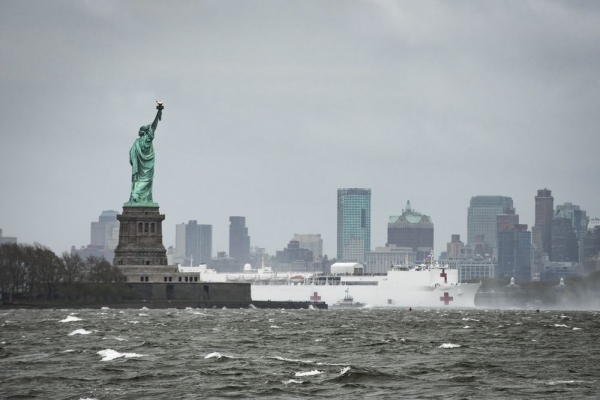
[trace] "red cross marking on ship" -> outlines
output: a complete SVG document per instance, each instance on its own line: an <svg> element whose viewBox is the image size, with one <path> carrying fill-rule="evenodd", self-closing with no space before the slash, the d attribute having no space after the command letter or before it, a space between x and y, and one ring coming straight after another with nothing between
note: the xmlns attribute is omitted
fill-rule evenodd
<svg viewBox="0 0 600 400"><path fill-rule="evenodd" d="M310 300L314 302L315 301L319 301L321 300L321 296L319 296L317 292L313 292L315 293L310 297Z"/></svg>
<svg viewBox="0 0 600 400"><path fill-rule="evenodd" d="M453 297L451 295L450 297L448 292L444 292L444 296L440 297L440 301L442 301L446 304L444 305L449 305L449 302L452 301L453 301Z"/></svg>
<svg viewBox="0 0 600 400"><path fill-rule="evenodd" d="M445 269L442 269L442 274L441 272L440 277L443 277L444 279L444 283L447 283L447 274L445 273Z"/></svg>

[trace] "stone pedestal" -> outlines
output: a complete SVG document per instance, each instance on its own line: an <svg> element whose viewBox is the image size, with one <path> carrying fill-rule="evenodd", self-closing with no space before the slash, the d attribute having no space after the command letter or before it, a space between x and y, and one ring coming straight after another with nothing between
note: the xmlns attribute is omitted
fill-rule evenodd
<svg viewBox="0 0 600 400"><path fill-rule="evenodd" d="M158 206L130 206L124 205L122 214L116 215L120 223L119 243L115 250L114 265L167 265L167 261L166 250L162 241L162 222L165 218L165 214L160 214Z"/></svg>

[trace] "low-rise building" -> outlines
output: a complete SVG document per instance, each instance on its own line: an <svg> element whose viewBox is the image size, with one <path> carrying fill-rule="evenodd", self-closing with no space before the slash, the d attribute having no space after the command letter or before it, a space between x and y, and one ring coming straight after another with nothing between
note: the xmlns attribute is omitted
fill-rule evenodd
<svg viewBox="0 0 600 400"><path fill-rule="evenodd" d="M488 258L457 258L444 260L450 269L458 269L459 282L464 282L475 279L494 278L498 264Z"/></svg>
<svg viewBox="0 0 600 400"><path fill-rule="evenodd" d="M416 263L417 253L410 247L399 247L393 244L383 247L376 247L375 251L367 253L366 273L386 273L392 265L411 265Z"/></svg>

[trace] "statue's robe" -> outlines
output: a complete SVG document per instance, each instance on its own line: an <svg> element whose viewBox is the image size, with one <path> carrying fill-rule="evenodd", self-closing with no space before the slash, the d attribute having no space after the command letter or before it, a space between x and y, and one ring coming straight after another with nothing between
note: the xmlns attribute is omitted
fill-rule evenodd
<svg viewBox="0 0 600 400"><path fill-rule="evenodd" d="M135 141L130 151L130 163L132 167L132 184L130 202L137 203L152 203L152 186L154 171L155 159L155 155L152 142L154 138L154 132L149 125L146 133Z"/></svg>

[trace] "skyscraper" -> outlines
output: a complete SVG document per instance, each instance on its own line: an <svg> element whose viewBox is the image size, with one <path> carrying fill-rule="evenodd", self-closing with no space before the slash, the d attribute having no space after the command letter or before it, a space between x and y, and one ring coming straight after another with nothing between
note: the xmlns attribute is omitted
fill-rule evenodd
<svg viewBox="0 0 600 400"><path fill-rule="evenodd" d="M192 263L198 265L201 264L208 264L212 257L212 225L207 225L197 224L197 221L192 220L186 225L185 232L185 252L186 260L194 261Z"/></svg>
<svg viewBox="0 0 600 400"><path fill-rule="evenodd" d="M317 259L323 256L323 239L321 238L321 234L294 234L293 240L298 241L300 248L310 250L315 258Z"/></svg>
<svg viewBox="0 0 600 400"><path fill-rule="evenodd" d="M434 226L431 217L419 213L413 210L409 201L407 201L405 208L400 216L390 216L388 224L388 228L387 245L394 245L398 247L410 247L417 253L416 258L416 262L422 262L426 259L433 249L434 241Z"/></svg>
<svg viewBox="0 0 600 400"><path fill-rule="evenodd" d="M462 249L464 248L464 244L460 239L460 235L458 234L452 234L451 237L451 242L447 243L447 258L453 259L458 258L461 256Z"/></svg>
<svg viewBox="0 0 600 400"><path fill-rule="evenodd" d="M113 251L117 246L119 238L119 229L120 225L117 216L118 212L110 210L106 211L103 211L99 217L98 222L91 222L91 241L90 245L95 246L99 246Z"/></svg>
<svg viewBox="0 0 600 400"><path fill-rule="evenodd" d="M497 247L497 215L502 214L509 214L513 208L513 202L512 198L503 196L473 196L470 201L470 206L468 209L468 244L475 243L477 235L483 235L483 242L490 253Z"/></svg>
<svg viewBox="0 0 600 400"><path fill-rule="evenodd" d="M532 251L531 232L527 230L527 225L518 223L518 215L516 215L516 224L512 218L508 221L504 222L499 222L497 234L498 242L498 278L509 279L513 276L517 282L527 282L531 281L532 273Z"/></svg>
<svg viewBox="0 0 600 400"><path fill-rule="evenodd" d="M371 189L353 188L338 189L337 198L337 261L365 262L367 254L370 250L371 226Z"/></svg>
<svg viewBox="0 0 600 400"><path fill-rule="evenodd" d="M535 223L532 229L533 243L538 251L548 254L550 253L551 226L554 214L554 199L551 194L551 190L546 189L542 189L537 191L537 196L535 196Z"/></svg>
<svg viewBox="0 0 600 400"><path fill-rule="evenodd" d="M117 219L118 212L109 210L103 211L99 217L98 221L91 222L90 227L91 236L89 245L78 249L72 248L70 252L79 254L84 259L90 256L103 257L112 263L115 256L115 250L119 243L119 239L120 229L124 227Z"/></svg>
<svg viewBox="0 0 600 400"><path fill-rule="evenodd" d="M578 259L579 251L576 233L572 220L563 210L557 210L557 211L552 222L551 233L551 244L549 257L551 262L576 262Z"/></svg>
<svg viewBox="0 0 600 400"><path fill-rule="evenodd" d="M245 225L245 217L241 216L230 216L229 237L229 256L237 260L242 264L247 263L250 258L250 238L248 234L248 229Z"/></svg>
<svg viewBox="0 0 600 400"><path fill-rule="evenodd" d="M600 220L596 219L592 219L590 222L588 231L585 237L584 246L584 262L592 258L596 258L600 256Z"/></svg>
<svg viewBox="0 0 600 400"><path fill-rule="evenodd" d="M589 219L585 210L581 210L579 206L568 202L567 202L562 205L556 205L556 213L562 213L563 216L571 220L575 233L578 246L577 262L583 262L584 258L584 243L588 228Z"/></svg>
<svg viewBox="0 0 600 400"><path fill-rule="evenodd" d="M176 224L176 242L175 259L174 263L183 264L186 257L186 223Z"/></svg>

